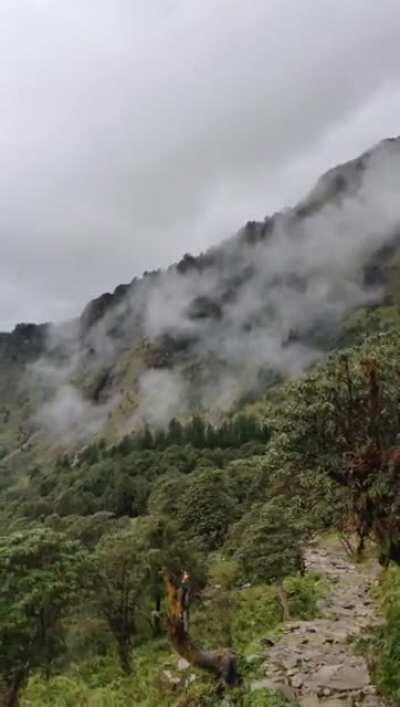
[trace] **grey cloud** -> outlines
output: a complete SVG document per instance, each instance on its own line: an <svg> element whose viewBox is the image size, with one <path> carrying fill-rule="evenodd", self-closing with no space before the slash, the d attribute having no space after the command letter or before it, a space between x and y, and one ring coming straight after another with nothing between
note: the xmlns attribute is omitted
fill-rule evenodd
<svg viewBox="0 0 400 707"><path fill-rule="evenodd" d="M298 199L321 171L397 130L400 114L400 84L398 74L398 45L400 10L397 0L352 0L346 3L284 0L254 0L250 5L242 0L136 1L81 3L38 0L3 0L0 15L2 25L0 79L0 147L3 161L0 182L1 283L0 328L9 328L15 320L60 320L77 314L88 299L146 269L168 264L183 252L201 250L234 232L247 218L258 218Z"/></svg>
<svg viewBox="0 0 400 707"><path fill-rule="evenodd" d="M164 427L173 417L180 416L187 414L189 407L187 403L187 391L185 383L179 373L173 371L159 370L149 370L141 377L139 390L141 403L137 412L130 422L131 429L145 421L153 427Z"/></svg>
<svg viewBox="0 0 400 707"><path fill-rule="evenodd" d="M48 433L59 436L58 442L64 442L69 439L85 439L89 435L97 433L104 425L111 406L95 406L83 398L77 389L71 385L66 384L58 387L53 398L42 406L33 421Z"/></svg>

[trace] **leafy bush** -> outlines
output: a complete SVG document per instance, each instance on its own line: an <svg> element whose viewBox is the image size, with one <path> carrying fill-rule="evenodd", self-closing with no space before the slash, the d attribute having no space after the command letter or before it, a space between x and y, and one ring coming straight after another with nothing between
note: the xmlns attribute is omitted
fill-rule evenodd
<svg viewBox="0 0 400 707"><path fill-rule="evenodd" d="M287 707L288 703L284 698L277 694L275 694L268 690L263 689L261 690L255 690L248 694L244 696L243 701L243 707Z"/></svg>
<svg viewBox="0 0 400 707"><path fill-rule="evenodd" d="M278 496L263 504L255 504L250 510L232 529L228 545L234 558L240 567L242 579L259 582L280 580L286 575L297 572L303 568L302 547L305 538L306 526L293 508L284 497Z"/></svg>
<svg viewBox="0 0 400 707"><path fill-rule="evenodd" d="M191 476L182 496L177 520L181 529L190 537L198 538L206 550L213 550L221 546L230 525L235 518L236 512L236 504L229 492L229 487L221 471L207 470Z"/></svg>
<svg viewBox="0 0 400 707"><path fill-rule="evenodd" d="M325 592L325 588L320 580L314 575L307 574L303 576L293 576L285 578L283 582L284 589L287 595L289 612L291 617L303 620L309 620L315 618L318 614L318 601Z"/></svg>

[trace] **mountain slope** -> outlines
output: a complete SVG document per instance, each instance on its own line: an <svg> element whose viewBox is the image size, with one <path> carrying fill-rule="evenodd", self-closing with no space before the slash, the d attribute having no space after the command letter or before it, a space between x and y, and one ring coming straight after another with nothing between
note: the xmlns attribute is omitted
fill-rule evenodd
<svg viewBox="0 0 400 707"><path fill-rule="evenodd" d="M25 458L15 452L16 448L35 456L78 444L98 433L112 441L145 422L155 427L165 427L173 416L184 419L194 411L202 411L214 422L257 397L272 384L307 367L329 349L355 336L367 326L380 327L381 319L398 320L398 245L400 241L400 207L397 193L400 170L400 138L386 140L359 157L324 174L309 195L295 207L258 222L249 222L238 234L197 257L188 255L165 271L154 271L90 302L79 318L61 325L18 325L12 334L0 334L0 392L1 396L0 443L3 457L16 468Z"/></svg>

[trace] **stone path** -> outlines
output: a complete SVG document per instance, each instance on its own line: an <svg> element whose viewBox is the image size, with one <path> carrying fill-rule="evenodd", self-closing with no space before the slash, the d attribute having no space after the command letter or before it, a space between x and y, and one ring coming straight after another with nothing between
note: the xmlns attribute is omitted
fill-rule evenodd
<svg viewBox="0 0 400 707"><path fill-rule="evenodd" d="M279 691L302 707L353 707L359 705L365 707L382 707L384 703L371 683L366 661L352 651L351 640L379 623L374 604L369 595L369 591L376 581L379 570L377 565L367 567L354 565L339 548L326 550L315 546L306 553L306 566L309 571L316 572L328 579L331 590L326 598L320 602L321 619L286 623L283 635L277 641L271 640L266 655L265 669L267 677L253 684L253 688L268 687Z"/></svg>

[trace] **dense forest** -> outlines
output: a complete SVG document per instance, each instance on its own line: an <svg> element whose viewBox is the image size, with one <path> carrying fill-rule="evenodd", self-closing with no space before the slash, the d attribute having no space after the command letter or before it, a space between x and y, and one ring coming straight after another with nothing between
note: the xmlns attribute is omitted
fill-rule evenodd
<svg viewBox="0 0 400 707"><path fill-rule="evenodd" d="M352 553L361 559L369 542L376 548L383 568L400 563L400 449L399 445L400 335L391 328L370 335L364 342L339 351L301 377L275 388L250 411L215 429L198 417L183 425L173 419L163 435L144 430L108 447L103 439L86 447L78 457L61 456L48 468L31 467L18 485L2 491L0 667L4 705L94 705L219 704L228 689L230 704L247 705L280 704L281 698L271 695L266 703L248 686L257 676L258 665L245 657L257 653L257 643L279 627L288 608L292 617L313 616L321 589L318 577L304 573L303 551L307 541L319 534L337 532ZM376 669L383 691L399 694L396 634L400 631L399 574L392 570L388 609L392 621L382 636L381 660ZM190 627L174 640L174 609L170 587L191 612ZM170 642L194 666L189 674L179 672ZM213 656L209 678L196 651Z"/></svg>

